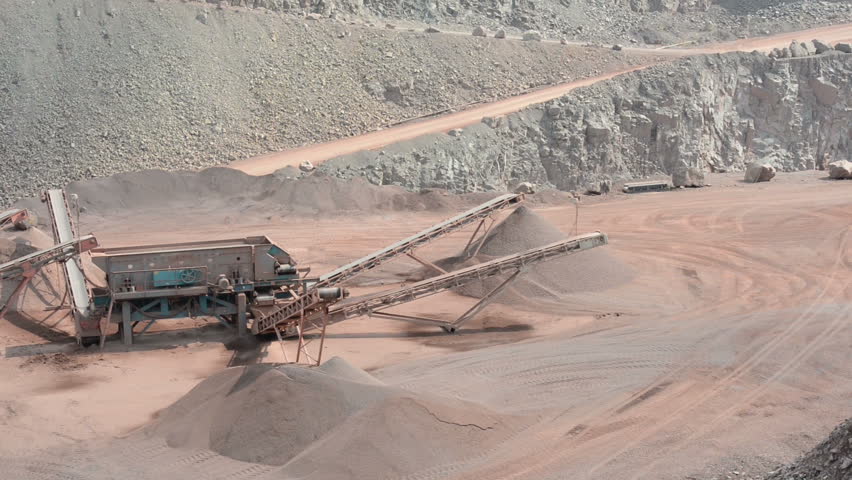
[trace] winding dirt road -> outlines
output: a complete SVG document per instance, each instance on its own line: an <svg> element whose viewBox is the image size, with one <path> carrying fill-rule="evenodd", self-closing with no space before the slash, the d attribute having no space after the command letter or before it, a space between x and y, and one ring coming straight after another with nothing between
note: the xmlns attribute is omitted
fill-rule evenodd
<svg viewBox="0 0 852 480"><path fill-rule="evenodd" d="M462 128L481 121L483 117L504 115L518 111L530 105L541 103L561 96L577 88L583 87L653 65L651 61L646 65L608 73L598 76L556 85L525 94L478 106L458 112L403 124L386 129L352 137L259 156L233 162L227 166L252 175L265 175L288 166L297 166L304 160L316 165L331 158L360 151L377 149L396 142L408 140L427 134L442 133L458 128ZM693 49L647 49L635 48L625 49L633 53L644 53L657 56L663 54L673 58L699 54L707 54L757 50L766 51L774 48L788 46L793 39L806 40L816 38L829 43L847 42L852 41L852 24L843 24L758 38L746 39Z"/></svg>

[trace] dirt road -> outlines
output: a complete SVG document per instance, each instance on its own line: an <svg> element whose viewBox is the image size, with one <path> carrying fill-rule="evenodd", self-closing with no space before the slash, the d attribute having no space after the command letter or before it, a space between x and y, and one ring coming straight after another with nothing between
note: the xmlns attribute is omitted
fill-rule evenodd
<svg viewBox="0 0 852 480"><path fill-rule="evenodd" d="M288 166L297 166L300 162L309 161L315 165L334 157L364 150L377 149L392 143L412 139L426 134L446 132L479 122L483 117L505 115L519 110L529 105L541 103L562 96L574 89L609 79L615 76L649 66L642 66L549 87L526 94L478 106L458 112L408 123L354 137L299 148L232 162L229 166L253 175L263 175ZM678 57L699 54L722 53L736 51L769 50L773 48L788 46L793 39L807 40L815 38L832 43L852 40L852 24L844 24L759 38L739 40L695 49L630 49L631 52L642 52L655 55L663 54Z"/></svg>

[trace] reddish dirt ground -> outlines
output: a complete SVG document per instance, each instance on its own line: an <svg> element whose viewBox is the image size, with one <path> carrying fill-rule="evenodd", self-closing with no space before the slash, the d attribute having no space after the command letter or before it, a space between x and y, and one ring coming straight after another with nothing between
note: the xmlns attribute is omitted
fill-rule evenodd
<svg viewBox="0 0 852 480"><path fill-rule="evenodd" d="M413 390L466 398L505 413L531 415L537 420L508 441L454 466L437 465L417 478L553 479L558 478L710 478L724 471L763 473L807 450L848 414L852 392L852 331L848 327L852 302L852 242L849 210L852 183L825 181L820 171L778 175L770 184L745 184L730 176L713 175L710 188L594 199L580 209L579 231L602 230L610 236L609 251L637 271L634 281L611 290L572 294L557 308L549 304L544 313L498 305L491 306L460 335L448 335L391 321L363 318L330 327L324 357L340 355L388 383ZM48 446L82 446L87 440L124 434L145 423L207 375L235 362L281 361L278 344L264 344L240 359L222 345L225 335L219 327L158 333L141 338L131 352L114 342L101 354L91 351L75 353L68 343L48 343L20 320L0 324L0 338L7 357L1 361L0 450L6 456ZM161 224L153 232L146 220L110 219L89 224L104 245L234 236L232 232L269 234L305 263L321 272L425 227L445 216L431 215L341 216L273 224L249 218L216 227L216 215ZM445 315L463 310L472 300L449 294L406 307L409 312ZM536 211L568 233L574 226L574 207L548 207ZM467 239L460 234L421 252L433 259L458 251ZM394 284L411 265L394 264L370 279ZM34 356L66 351L69 359Z"/></svg>

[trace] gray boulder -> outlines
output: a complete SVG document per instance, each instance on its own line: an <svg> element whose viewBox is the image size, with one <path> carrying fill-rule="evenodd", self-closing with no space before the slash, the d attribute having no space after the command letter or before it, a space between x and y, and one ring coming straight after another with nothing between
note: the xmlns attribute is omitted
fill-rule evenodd
<svg viewBox="0 0 852 480"><path fill-rule="evenodd" d="M821 54L832 50L831 46L822 42L818 40L813 40L812 42L815 48L815 50L817 54Z"/></svg>
<svg viewBox="0 0 852 480"><path fill-rule="evenodd" d="M845 53L852 53L852 46L848 43L837 43L834 48L838 51Z"/></svg>
<svg viewBox="0 0 852 480"><path fill-rule="evenodd" d="M487 37L487 32L485 28L485 27L480 25L480 26L475 27L472 33L473 36L483 37Z"/></svg>
<svg viewBox="0 0 852 480"><path fill-rule="evenodd" d="M775 168L771 164L755 162L748 165L745 171L744 180L749 183L766 182L770 181L775 176L776 172Z"/></svg>
<svg viewBox="0 0 852 480"><path fill-rule="evenodd" d="M501 39L502 39L506 38L506 34L505 30L501 29L500 29L495 32L494 38Z"/></svg>
<svg viewBox="0 0 852 480"><path fill-rule="evenodd" d="M440 30L434 27L430 26L423 31L426 33L440 33Z"/></svg>
<svg viewBox="0 0 852 480"><path fill-rule="evenodd" d="M307 173L307 172L311 172L316 169L315 168L313 164L309 161L305 160L306 161L301 162L299 166L299 170L300 170Z"/></svg>
<svg viewBox="0 0 852 480"><path fill-rule="evenodd" d="M672 183L674 187L703 187L705 184L705 179L704 172L697 168L693 167L680 166L673 171L672 178Z"/></svg>
<svg viewBox="0 0 852 480"><path fill-rule="evenodd" d="M844 160L840 160L828 164L828 170L829 178L836 179L852 179L852 162Z"/></svg>
<svg viewBox="0 0 852 480"><path fill-rule="evenodd" d="M529 182L520 182L513 190L514 193L527 194L531 194L535 193L535 188L533 184Z"/></svg>
<svg viewBox="0 0 852 480"><path fill-rule="evenodd" d="M793 41L790 45L789 49L792 57L805 57L809 54L807 50L802 43L797 42Z"/></svg>
<svg viewBox="0 0 852 480"><path fill-rule="evenodd" d="M523 37L522 37L524 41L540 41L542 40L542 36L540 32L535 30L528 30L523 33Z"/></svg>

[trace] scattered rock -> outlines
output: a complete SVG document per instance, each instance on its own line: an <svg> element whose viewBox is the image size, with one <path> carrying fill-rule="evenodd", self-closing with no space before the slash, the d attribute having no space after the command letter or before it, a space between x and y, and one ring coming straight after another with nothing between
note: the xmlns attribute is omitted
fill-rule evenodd
<svg viewBox="0 0 852 480"><path fill-rule="evenodd" d="M624 49L623 48L620 44L615 44L612 46L612 50L616 51L620 51Z"/></svg>
<svg viewBox="0 0 852 480"><path fill-rule="evenodd" d="M209 14L207 10L203 10L196 15L196 20L205 25L207 25L209 20Z"/></svg>
<svg viewBox="0 0 852 480"><path fill-rule="evenodd" d="M311 172L316 169L315 168L313 164L309 161L305 160L299 164L299 169L303 172Z"/></svg>
<svg viewBox="0 0 852 480"><path fill-rule="evenodd" d="M498 29L495 33L494 38L499 39L505 39L507 35L504 29Z"/></svg>
<svg viewBox="0 0 852 480"><path fill-rule="evenodd" d="M523 33L522 39L525 41L540 41L542 40L542 36L540 32L535 30L528 30Z"/></svg>
<svg viewBox="0 0 852 480"><path fill-rule="evenodd" d="M835 179L852 179L852 162L844 160L840 160L828 164L828 173L830 178Z"/></svg>
<svg viewBox="0 0 852 480"><path fill-rule="evenodd" d="M748 165L745 172L744 179L747 183L767 182L774 178L776 171L774 167L767 163L759 163L755 162Z"/></svg>
<svg viewBox="0 0 852 480"><path fill-rule="evenodd" d="M483 37L487 37L487 30L482 26L479 26L475 27L472 33L473 36Z"/></svg>
<svg viewBox="0 0 852 480"><path fill-rule="evenodd" d="M305 18L308 20L311 20L316 21L322 19L322 15L318 13L308 13Z"/></svg>
<svg viewBox="0 0 852 480"><path fill-rule="evenodd" d="M697 168L683 165L675 169L672 175L672 183L674 187L701 187L705 186L705 177L703 171Z"/></svg>
<svg viewBox="0 0 852 480"><path fill-rule="evenodd" d="M453 129L448 132L448 133L450 136L457 137L462 135L463 131L462 129Z"/></svg>
<svg viewBox="0 0 852 480"><path fill-rule="evenodd" d="M424 31L426 33L439 33L442 32L438 29L432 26L428 26Z"/></svg>
<svg viewBox="0 0 852 480"><path fill-rule="evenodd" d="M852 46L848 43L837 43L834 48L838 51L845 53L852 53Z"/></svg>

